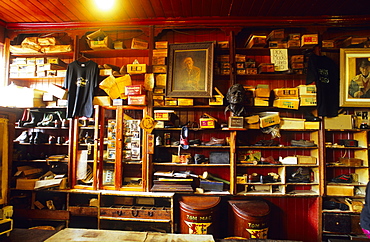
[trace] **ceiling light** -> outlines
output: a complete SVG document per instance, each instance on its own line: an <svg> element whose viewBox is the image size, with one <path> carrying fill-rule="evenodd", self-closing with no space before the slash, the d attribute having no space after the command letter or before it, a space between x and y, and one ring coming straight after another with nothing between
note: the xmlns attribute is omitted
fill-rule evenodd
<svg viewBox="0 0 370 242"><path fill-rule="evenodd" d="M97 8L104 11L112 9L115 2L115 0L95 0L95 1Z"/></svg>

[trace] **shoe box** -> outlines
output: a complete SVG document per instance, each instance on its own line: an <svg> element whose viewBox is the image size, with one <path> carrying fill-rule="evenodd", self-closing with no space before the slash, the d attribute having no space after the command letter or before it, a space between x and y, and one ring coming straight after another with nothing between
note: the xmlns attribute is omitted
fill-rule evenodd
<svg viewBox="0 0 370 242"><path fill-rule="evenodd" d="M353 120L352 115L339 115L336 117L330 117L332 118L325 117L324 121L325 129L352 129L353 127Z"/></svg>
<svg viewBox="0 0 370 242"><path fill-rule="evenodd" d="M335 195L342 196L354 196L354 188L353 186L349 186L333 185L327 185L327 195L330 196L337 196Z"/></svg>

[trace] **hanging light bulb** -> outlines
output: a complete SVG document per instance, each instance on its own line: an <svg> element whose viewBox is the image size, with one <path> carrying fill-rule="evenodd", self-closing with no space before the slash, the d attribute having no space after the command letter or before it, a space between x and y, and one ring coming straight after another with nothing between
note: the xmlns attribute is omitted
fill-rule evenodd
<svg viewBox="0 0 370 242"><path fill-rule="evenodd" d="M104 11L112 9L115 2L115 0L95 0L95 1L97 8Z"/></svg>

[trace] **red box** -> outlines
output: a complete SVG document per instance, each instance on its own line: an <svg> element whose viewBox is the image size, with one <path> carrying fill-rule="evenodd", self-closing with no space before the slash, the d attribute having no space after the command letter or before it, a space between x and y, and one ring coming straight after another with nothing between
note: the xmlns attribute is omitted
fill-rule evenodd
<svg viewBox="0 0 370 242"><path fill-rule="evenodd" d="M126 86L125 89L125 95L130 96L140 95L144 95L145 94L145 90L143 86L144 85L132 85L130 86Z"/></svg>
<svg viewBox="0 0 370 242"><path fill-rule="evenodd" d="M146 105L146 95L137 95L135 96L128 96L128 105Z"/></svg>

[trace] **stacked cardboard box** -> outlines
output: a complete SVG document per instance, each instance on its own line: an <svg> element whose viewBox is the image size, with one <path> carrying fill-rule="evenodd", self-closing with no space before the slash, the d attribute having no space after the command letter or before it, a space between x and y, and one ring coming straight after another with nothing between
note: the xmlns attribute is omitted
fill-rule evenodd
<svg viewBox="0 0 370 242"><path fill-rule="evenodd" d="M273 90L275 95L275 98L273 104L274 107L289 109L298 109L299 107L299 101L298 88L277 88Z"/></svg>

